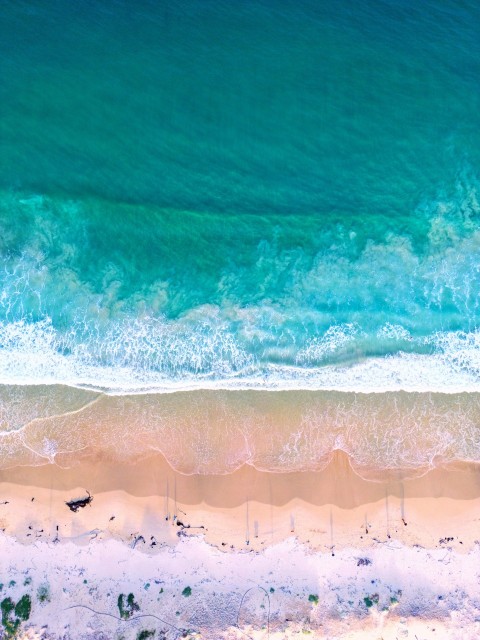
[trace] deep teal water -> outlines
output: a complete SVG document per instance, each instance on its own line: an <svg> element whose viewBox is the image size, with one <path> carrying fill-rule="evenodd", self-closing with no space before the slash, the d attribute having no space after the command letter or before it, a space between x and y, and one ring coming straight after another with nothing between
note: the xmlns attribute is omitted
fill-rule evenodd
<svg viewBox="0 0 480 640"><path fill-rule="evenodd" d="M480 222L479 185L480 149L480 4L474 1L309 1L128 1L4 0L0 12L0 253L0 372L3 382L46 380L120 388L213 383L234 379L236 384L367 388L480 389Z"/></svg>

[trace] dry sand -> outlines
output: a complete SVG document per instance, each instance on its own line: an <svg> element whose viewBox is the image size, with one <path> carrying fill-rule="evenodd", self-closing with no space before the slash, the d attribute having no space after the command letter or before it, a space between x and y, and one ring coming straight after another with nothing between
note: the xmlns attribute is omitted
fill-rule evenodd
<svg viewBox="0 0 480 640"><path fill-rule="evenodd" d="M180 629L198 632L185 637L220 638L285 638L302 636L335 638L474 638L479 636L480 606L480 476L478 464L437 469L410 480L392 474L381 482L366 481L354 473L346 456L338 452L322 473L265 474L247 466L227 476L184 476L173 471L159 455L134 465L117 465L93 458L74 468L62 469L54 465L8 469L0 472L0 581L5 585L0 594L16 601L27 591L33 600L32 618L21 627L54 638L136 638L142 629L156 629L156 637L181 637ZM128 623L118 619L117 595L133 592L142 606ZM93 497L91 504L73 513L64 502L86 496L88 490ZM37 589L48 582L51 601L38 604ZM247 598L249 618L236 617L244 594L252 588ZM154 610L171 625L137 616ZM74 603L107 613L112 617L69 608ZM192 587L192 598L181 597L185 586ZM265 617L268 598L272 611ZM308 596L319 596L318 604Z"/></svg>
<svg viewBox="0 0 480 640"><path fill-rule="evenodd" d="M411 545L417 544L429 549L445 546L445 540L460 551L470 550L480 535L480 466L467 464L432 470L415 479L389 478L380 483L363 480L351 468L347 456L338 452L323 472L280 474L260 472L246 465L232 474L220 476L187 476L174 472L160 455L134 465L115 465L99 460L64 470L54 465L18 468L0 471L0 503L0 524L5 533L23 541L33 537L32 531L43 530L41 537L50 540L58 534L63 541L92 530L102 539L113 538L129 541L136 535L174 542L179 534L202 533L208 542L221 548L259 548L280 542L292 536L318 550L333 550L348 546L365 546L382 543L392 538ZM88 490L93 496L92 504L74 514L64 505L67 500L85 497Z"/></svg>

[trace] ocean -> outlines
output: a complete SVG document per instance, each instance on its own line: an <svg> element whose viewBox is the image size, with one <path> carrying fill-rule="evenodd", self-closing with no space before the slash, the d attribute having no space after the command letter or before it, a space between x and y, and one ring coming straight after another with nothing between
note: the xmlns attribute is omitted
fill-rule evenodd
<svg viewBox="0 0 480 640"><path fill-rule="evenodd" d="M172 4L160 0L4 0L0 18L0 467L51 462L73 464L89 452L124 461L162 452L173 467L185 473L227 473L246 463L270 472L322 469L336 449L345 450L360 473L370 476L383 469L412 471L454 460L480 460L480 38L480 4L474 1L350 0L334 3L317 0L180 0Z"/></svg>

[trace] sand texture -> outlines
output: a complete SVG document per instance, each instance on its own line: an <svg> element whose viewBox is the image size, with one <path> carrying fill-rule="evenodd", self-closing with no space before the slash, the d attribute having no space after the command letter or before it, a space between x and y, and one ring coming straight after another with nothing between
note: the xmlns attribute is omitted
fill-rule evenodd
<svg viewBox="0 0 480 640"><path fill-rule="evenodd" d="M433 470L414 479L388 477L382 482L366 481L354 473L346 456L338 453L322 473L265 474L247 466L228 476L179 475L158 455L133 466L110 465L99 458L67 470L53 465L9 469L0 473L1 596L15 602L28 593L32 599L31 617L21 623L22 632L35 630L34 638L138 638L142 631L155 631L155 637L252 638L290 638L300 634L333 638L434 638L477 637L480 612L478 595L480 539L480 475L475 464ZM140 608L127 619L119 617L118 596L132 593ZM93 501L73 512L65 502L90 497ZM42 586L48 585L49 598L39 601ZM193 592L181 596L187 586Z"/></svg>

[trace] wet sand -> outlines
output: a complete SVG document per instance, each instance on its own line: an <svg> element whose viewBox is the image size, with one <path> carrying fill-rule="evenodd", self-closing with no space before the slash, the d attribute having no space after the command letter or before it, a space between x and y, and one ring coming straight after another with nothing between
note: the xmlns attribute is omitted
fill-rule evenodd
<svg viewBox="0 0 480 640"><path fill-rule="evenodd" d="M247 464L264 471L289 474L299 471L319 471L327 466L334 451L343 451L348 454L356 471L365 478L383 480L387 469L405 470L409 476L432 464L480 460L478 429L480 422L480 393L418 393L414 392L360 393L325 391L205 390L113 396L60 385L11 385L0 388L0 401L2 405L0 469L56 463L63 467L79 461L88 464L93 450L103 459L123 464L133 464L155 454L162 454L172 467L182 474L229 474Z"/></svg>

